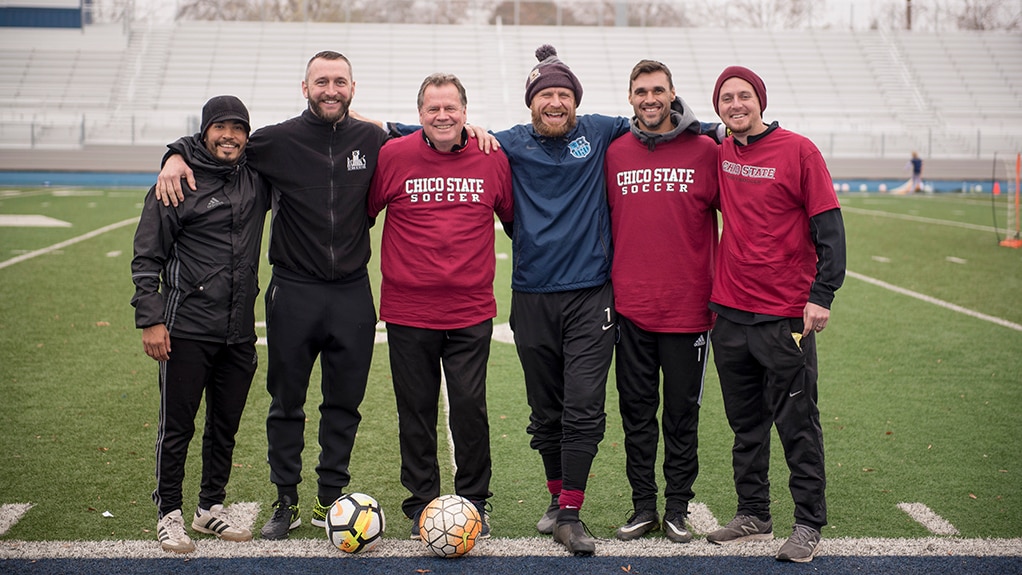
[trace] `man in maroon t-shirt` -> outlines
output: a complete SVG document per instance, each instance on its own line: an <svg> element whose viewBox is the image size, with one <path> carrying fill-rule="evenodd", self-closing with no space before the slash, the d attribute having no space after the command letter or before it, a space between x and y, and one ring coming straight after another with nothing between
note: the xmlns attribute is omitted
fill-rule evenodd
<svg viewBox="0 0 1022 575"><path fill-rule="evenodd" d="M717 146L711 139L699 135L700 124L686 104L676 96L670 70L660 62L644 60L635 65L630 75L629 100L634 110L630 133L615 140L608 149L605 165L614 252L611 274L620 333L616 346L616 377L621 417L625 433L626 471L632 489L633 515L615 532L618 540L632 540L658 528L656 464L659 436L657 415L661 396L660 375L662 371L665 504L663 527L667 539L684 544L693 538L685 523L698 469L697 438L699 415L713 316L708 307L718 235L717 218L718 195Z"/></svg>
<svg viewBox="0 0 1022 575"><path fill-rule="evenodd" d="M381 250L382 275L380 317L386 322L392 375L398 410L402 484L411 492L402 505L404 513L412 519L411 538L419 538L418 520L423 508L441 492L436 433L442 368L445 376L456 467L453 492L474 502L484 522L480 537L489 537L490 528L485 506L490 495L491 462L486 397L486 370L496 306L493 289L495 271L494 214L509 227L513 217L510 166L504 153L498 149L488 154L467 142L465 89L456 76L435 73L423 80L417 100L422 129L383 146L368 196L368 213L373 219L386 207Z"/></svg>
<svg viewBox="0 0 1022 575"><path fill-rule="evenodd" d="M735 437L732 455L738 504L735 518L725 527L706 536L708 541L719 544L773 539L769 477L771 427L776 426L790 472L789 488L795 504L793 535L778 549L777 560L808 563L815 555L826 516L823 438L818 405L816 335L826 328L835 291L842 285L845 272L845 237L840 208L825 160L809 139L762 120L768 97L763 80L749 69L734 65L724 69L716 82L713 98L714 108L732 135L720 145L719 177L723 230L710 308L718 314L712 333L714 358L720 379L726 414Z"/></svg>

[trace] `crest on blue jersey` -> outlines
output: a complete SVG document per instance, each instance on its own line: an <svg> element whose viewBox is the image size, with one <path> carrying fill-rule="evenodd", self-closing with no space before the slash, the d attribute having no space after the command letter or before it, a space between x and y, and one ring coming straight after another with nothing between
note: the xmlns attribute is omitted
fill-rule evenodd
<svg viewBox="0 0 1022 575"><path fill-rule="evenodd" d="M586 157L591 153L592 149L591 145L584 136L581 136L568 144L569 151L573 157L581 159Z"/></svg>

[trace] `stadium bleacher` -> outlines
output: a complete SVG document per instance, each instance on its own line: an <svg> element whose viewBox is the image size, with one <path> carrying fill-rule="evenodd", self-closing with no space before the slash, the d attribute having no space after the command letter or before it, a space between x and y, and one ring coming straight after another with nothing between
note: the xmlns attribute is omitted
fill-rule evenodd
<svg viewBox="0 0 1022 575"><path fill-rule="evenodd" d="M174 23L94 26L73 30L8 28L0 36L0 147L8 157L16 150L75 149L104 145L157 146L197 128L199 109L208 96L233 93L248 104L255 127L285 119L305 108L300 86L306 60L318 50L334 49L351 57L357 87L353 107L367 117L416 122L415 95L422 77L437 70L458 74L469 89L469 121L498 129L530 118L522 98L524 81L539 44L552 43L584 83L581 113L632 114L626 98L628 72L639 58L656 58L671 66L678 90L702 120L716 120L709 97L717 73L728 64L744 64L759 72L768 86L771 102L765 117L811 137L829 159L886 158L901 164L913 149L929 159L982 159L995 152L1012 155L1022 147L1022 35L993 32L930 33L816 30L805 31L672 28L568 27L178 21Z"/></svg>

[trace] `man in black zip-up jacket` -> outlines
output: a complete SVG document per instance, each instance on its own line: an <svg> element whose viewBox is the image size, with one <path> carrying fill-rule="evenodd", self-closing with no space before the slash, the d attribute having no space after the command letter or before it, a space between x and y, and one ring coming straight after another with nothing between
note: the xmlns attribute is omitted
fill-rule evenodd
<svg viewBox="0 0 1022 575"><path fill-rule="evenodd" d="M250 128L247 108L234 96L217 96L204 105L201 133L181 140L195 174L197 190L176 208L164 208L156 198L155 187L148 192L134 240L132 278L136 288L132 303L146 354L160 362L159 381L161 398L156 449L156 487L152 496L158 508L157 535L164 550L185 553L195 549L185 530L181 510L185 461L194 430L194 420L205 390L207 408L203 435L201 488L192 528L230 541L251 540L250 530L232 525L223 508L225 488L230 475L235 437L257 364L254 306L259 289L257 274L264 219L269 203L269 185L246 165L244 152Z"/></svg>
<svg viewBox="0 0 1022 575"><path fill-rule="evenodd" d="M388 136L376 126L350 118L348 108L355 89L349 60L337 52L319 52L309 61L302 87L309 106L300 116L253 132L248 151L249 164L268 180L273 186L273 214L269 256L274 271L266 296L268 354L267 387L272 399L267 420L269 476L279 491L272 516L260 531L264 539L282 539L300 525L297 484L301 481L305 420L304 405L312 369L318 355L322 369L319 439L318 498L312 509L312 525L324 526L327 509L351 480L348 467L373 353L376 315L367 269L370 245L366 198L380 149ZM174 200L187 171L181 168L180 159L168 158L157 188ZM170 145L171 152L187 155L180 141Z"/></svg>

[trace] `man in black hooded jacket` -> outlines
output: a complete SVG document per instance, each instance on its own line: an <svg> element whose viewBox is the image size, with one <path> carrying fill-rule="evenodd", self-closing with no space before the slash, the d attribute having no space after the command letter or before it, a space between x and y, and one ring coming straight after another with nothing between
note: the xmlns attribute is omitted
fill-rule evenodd
<svg viewBox="0 0 1022 575"><path fill-rule="evenodd" d="M194 429L194 420L205 390L206 413L203 437L201 489L192 529L232 541L251 540L250 530L233 525L223 506L237 430L256 368L254 305L258 290L258 258L270 191L262 179L246 165L245 149L250 128L248 110L235 96L216 96L203 107L201 132L181 141L195 175L197 191L175 208L164 208L156 198L155 187L148 192L135 236L132 279L137 289L132 301L146 354L160 362L159 381L161 399L156 447L156 487L152 496L158 508L157 535L164 550L187 554L196 548L185 531L181 510L185 460Z"/></svg>

